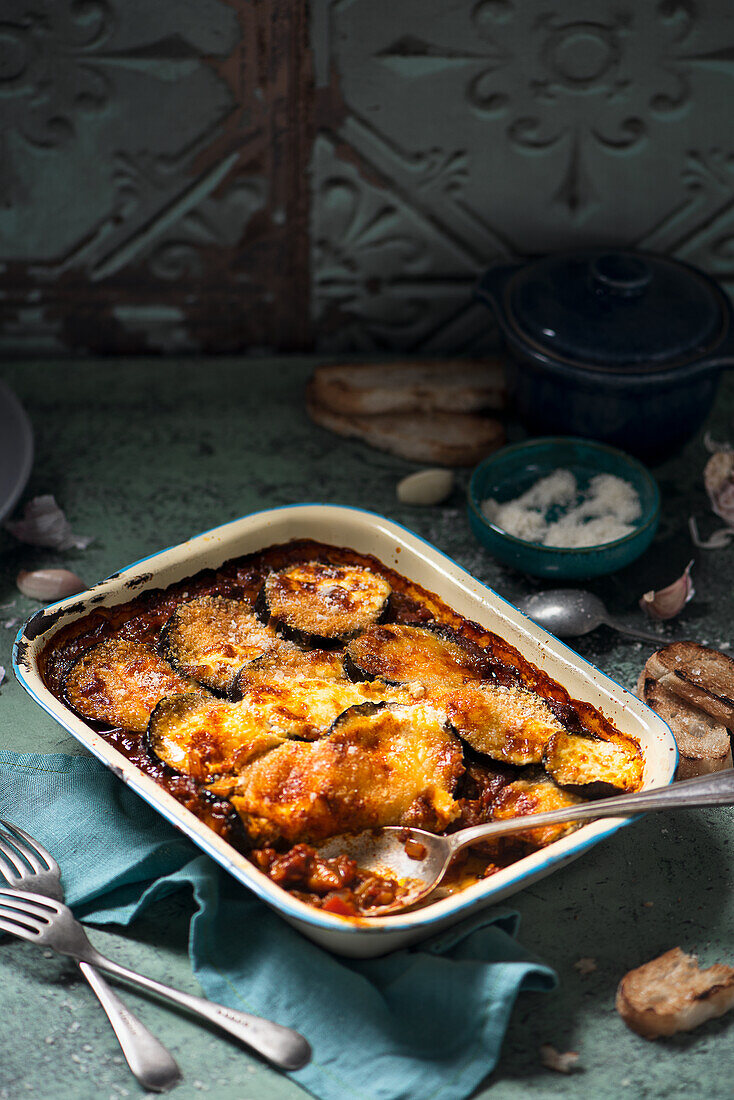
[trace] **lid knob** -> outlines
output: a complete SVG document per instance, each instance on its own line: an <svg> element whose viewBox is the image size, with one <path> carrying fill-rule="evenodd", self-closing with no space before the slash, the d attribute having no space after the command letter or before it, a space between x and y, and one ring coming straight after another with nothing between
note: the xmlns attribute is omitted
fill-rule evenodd
<svg viewBox="0 0 734 1100"><path fill-rule="evenodd" d="M647 263L639 257L619 252L610 252L598 256L590 261L589 268L592 287L595 291L626 298L641 296L652 280L652 272Z"/></svg>

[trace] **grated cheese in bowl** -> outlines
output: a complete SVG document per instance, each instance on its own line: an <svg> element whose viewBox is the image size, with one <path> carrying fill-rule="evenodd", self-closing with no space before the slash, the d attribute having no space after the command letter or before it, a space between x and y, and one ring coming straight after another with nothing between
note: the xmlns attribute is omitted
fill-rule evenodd
<svg viewBox="0 0 734 1100"><path fill-rule="evenodd" d="M608 473L592 476L585 490L580 490L575 474L566 469L558 469L534 483L524 494L502 503L490 498L481 502L481 511L488 520L516 538L552 547L571 548L601 545L621 538L634 532L634 523L642 514L640 498L634 487L624 479Z"/></svg>

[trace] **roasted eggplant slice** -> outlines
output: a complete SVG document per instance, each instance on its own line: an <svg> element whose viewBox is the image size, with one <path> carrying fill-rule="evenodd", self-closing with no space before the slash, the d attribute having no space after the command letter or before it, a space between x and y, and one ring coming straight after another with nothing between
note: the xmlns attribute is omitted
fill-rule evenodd
<svg viewBox="0 0 734 1100"><path fill-rule="evenodd" d="M449 693L446 699L446 712L450 723L458 735L475 750L495 760L521 766L541 763L546 745L553 735L564 730L547 704L541 697L519 685L503 686L489 681L477 684L469 683Z"/></svg>
<svg viewBox="0 0 734 1100"><path fill-rule="evenodd" d="M543 762L547 771L559 786L572 790L587 797L602 797L636 790L641 786L643 763L640 753L630 745L605 740L588 735L573 734L563 730L554 735L549 741L544 752Z"/></svg>
<svg viewBox="0 0 734 1100"><path fill-rule="evenodd" d="M147 727L146 740L149 751L159 760L175 770L189 775L201 783L237 773L254 759L282 743L284 735L266 729L248 709L226 701L194 695L184 695L164 699L155 707Z"/></svg>
<svg viewBox="0 0 734 1100"><path fill-rule="evenodd" d="M460 809L452 794L463 769L461 745L443 722L441 713L425 705L364 705L351 708L340 716L329 735L314 743L289 741L255 761L243 771L231 799L253 841L258 845L278 842L320 841L332 835L386 825L415 825L441 832L457 815Z"/></svg>
<svg viewBox="0 0 734 1100"><path fill-rule="evenodd" d="M278 641L273 631L261 622L247 602L217 596L204 596L186 602L172 615L162 630L159 645L161 653L176 669L200 683L220 693L229 692L240 669L272 648Z"/></svg>
<svg viewBox="0 0 734 1100"><path fill-rule="evenodd" d="M345 663L348 673L355 679L380 679L390 684L417 683L438 691L457 687L466 681L478 678L471 655L454 641L424 627L400 624L389 624L372 627L347 645Z"/></svg>
<svg viewBox="0 0 734 1100"><path fill-rule="evenodd" d="M147 644L124 637L115 637L100 643L86 652L72 665L64 681L64 695L67 702L84 717L136 732L144 732L154 707L166 696L203 690L192 680L178 673Z"/></svg>
<svg viewBox="0 0 734 1100"><path fill-rule="evenodd" d="M492 810L492 820L501 820L554 810L581 803L582 799L567 791L563 790L538 769L529 769L530 774L502 787L495 799ZM496 845L501 851L508 847L539 848L549 844L578 827L572 822L519 832L515 835L501 838L486 845L489 850Z"/></svg>
<svg viewBox="0 0 734 1100"><path fill-rule="evenodd" d="M288 738L315 740L330 731L339 715L352 706L388 696L395 689L366 684L354 684L347 681L295 681L253 687L238 702L190 695L163 700L152 714L147 730L147 745L152 754L172 768L190 775L202 783L217 777L236 775L257 756ZM224 793L220 783L215 792L220 795Z"/></svg>
<svg viewBox="0 0 734 1100"><path fill-rule="evenodd" d="M311 561L291 566L268 576L262 589L262 599L267 613L285 634L308 644L331 643L352 637L377 621L385 610L390 593L388 581L365 568Z"/></svg>
<svg viewBox="0 0 734 1100"><path fill-rule="evenodd" d="M403 692L383 684L355 684L348 680L294 680L287 682L264 684L250 688L242 697L237 705L248 709L262 726L292 738L315 740L328 733L339 716L349 708L366 702L403 701Z"/></svg>
<svg viewBox="0 0 734 1100"><path fill-rule="evenodd" d="M291 643L282 640L277 647L243 667L235 678L231 694L233 698L238 699L251 688L287 683L300 679L326 681L337 681L346 679L342 653L336 650L315 649L311 650L303 650Z"/></svg>

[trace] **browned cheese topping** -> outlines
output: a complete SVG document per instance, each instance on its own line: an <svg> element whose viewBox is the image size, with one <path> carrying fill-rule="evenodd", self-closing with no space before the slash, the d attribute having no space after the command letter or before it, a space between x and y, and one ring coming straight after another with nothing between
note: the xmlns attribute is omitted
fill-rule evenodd
<svg viewBox="0 0 734 1100"><path fill-rule="evenodd" d="M87 718L139 732L146 730L151 713L163 697L200 690L198 685L178 673L148 645L123 637L115 637L101 643L88 651L72 666L65 680L65 697L77 712Z"/></svg>
<svg viewBox="0 0 734 1100"><path fill-rule="evenodd" d="M496 760L518 765L541 763L546 745L552 736L563 729L543 698L518 685L507 686L490 683L469 683L449 693L446 700L446 710L449 721L461 738L475 750Z"/></svg>
<svg viewBox="0 0 734 1100"><path fill-rule="evenodd" d="M247 602L208 596L192 600L184 604L174 613L162 632L160 646L162 654L183 674L216 691L228 692L239 670L275 646L276 638L273 631L261 622Z"/></svg>
<svg viewBox="0 0 734 1100"><path fill-rule="evenodd" d="M321 562L307 562L267 576L264 587L264 599L268 612L276 622L289 629L296 637L334 640L352 636L376 621L384 611L391 589L385 579L366 569L350 566L337 566Z"/></svg>
<svg viewBox="0 0 734 1100"><path fill-rule="evenodd" d="M389 624L375 627L366 631L348 645L346 651L347 666L358 676L368 679L377 678L393 684L417 683L435 698L452 688L479 677L474 662L468 652L455 642L423 627L399 624Z"/></svg>
<svg viewBox="0 0 734 1100"><path fill-rule="evenodd" d="M459 812L452 793L463 770L461 744L445 727L440 716L425 706L380 706L347 710L328 737L312 743L289 741L263 756L241 773L232 801L258 845L279 840L317 842L333 835L385 825L414 825L441 832Z"/></svg>

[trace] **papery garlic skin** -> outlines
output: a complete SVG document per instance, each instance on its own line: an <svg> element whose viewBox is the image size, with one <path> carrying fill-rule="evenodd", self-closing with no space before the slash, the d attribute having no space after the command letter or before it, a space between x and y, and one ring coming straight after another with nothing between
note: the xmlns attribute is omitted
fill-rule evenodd
<svg viewBox="0 0 734 1100"><path fill-rule="evenodd" d="M708 461L704 470L704 484L711 503L712 511L725 521L728 526L734 527L734 451L716 451Z"/></svg>
<svg viewBox="0 0 734 1100"><path fill-rule="evenodd" d="M565 1074L571 1073L578 1065L580 1056L578 1052L570 1051L562 1053L557 1051L551 1044L543 1044L539 1049L541 1063L547 1068Z"/></svg>
<svg viewBox="0 0 734 1100"><path fill-rule="evenodd" d="M695 590L690 574L693 563L691 559L681 576L670 585L660 590L652 590L645 593L639 601L639 606L650 618L660 621L670 619L678 615L683 608L695 595Z"/></svg>
<svg viewBox="0 0 734 1100"><path fill-rule="evenodd" d="M34 498L26 504L22 518L6 522L5 527L18 539L29 544L48 547L59 550L76 549L85 549L93 539L91 537L75 535L68 520L52 494L46 494Z"/></svg>
<svg viewBox="0 0 734 1100"><path fill-rule="evenodd" d="M730 452L734 451L734 447L729 442L722 442L714 440L710 431L705 431L703 438L704 448L711 454L718 452Z"/></svg>
<svg viewBox="0 0 734 1100"><path fill-rule="evenodd" d="M727 526L720 528L716 531L707 539L701 539L697 523L694 516L690 516L688 520L688 524L691 540L695 547L710 550L721 549L727 547L734 537L734 528Z"/></svg>
<svg viewBox="0 0 734 1100"><path fill-rule="evenodd" d="M86 588L85 583L74 573L65 569L42 569L33 571L22 571L18 574L16 582L18 588L23 595L41 602L49 602L70 596L82 591Z"/></svg>

